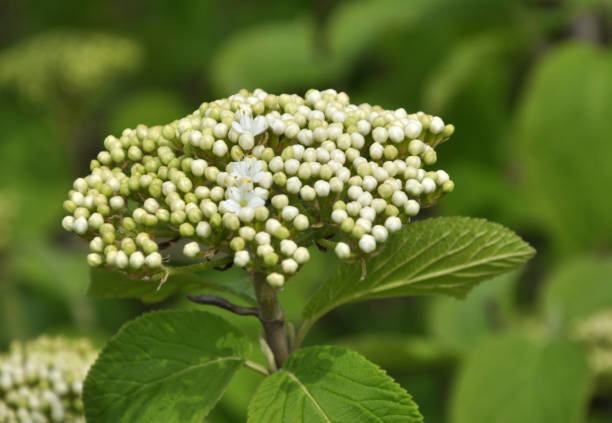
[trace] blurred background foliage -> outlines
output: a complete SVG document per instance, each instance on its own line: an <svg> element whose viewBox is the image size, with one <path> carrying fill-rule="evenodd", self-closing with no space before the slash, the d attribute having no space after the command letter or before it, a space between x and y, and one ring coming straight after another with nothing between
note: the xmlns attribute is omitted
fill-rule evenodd
<svg viewBox="0 0 612 423"><path fill-rule="evenodd" d="M451 142L441 147L439 164L455 179L457 189L429 214L482 216L513 228L534 245L539 253L522 272L482 284L462 302L446 298L387 300L346 306L326 317L306 342L339 343L358 350L388 370L414 396L428 422L496 422L499 401L508 403L504 422L612 422L612 194L612 49L612 2L605 0L348 0L192 1L64 1L5 0L0 8L0 346L43 333L87 335L100 345L125 321L145 310L161 307L195 307L179 298L153 305L131 300L98 299L86 295L88 276L85 247L61 231L62 201L74 178L84 174L105 135L139 124L164 124L196 108L203 101L226 96L242 88L303 93L310 87L331 87L348 92L352 101L438 114L458 128ZM327 275L325 269L335 265L335 258L314 252L316 258L287 287L281 299L289 319L299 320L300 305ZM243 370L208 421L217 423L244 422L247 399L261 377ZM257 321L231 316L231 320L257 334ZM207 275L209 279L232 280L243 276L234 271Z"/></svg>

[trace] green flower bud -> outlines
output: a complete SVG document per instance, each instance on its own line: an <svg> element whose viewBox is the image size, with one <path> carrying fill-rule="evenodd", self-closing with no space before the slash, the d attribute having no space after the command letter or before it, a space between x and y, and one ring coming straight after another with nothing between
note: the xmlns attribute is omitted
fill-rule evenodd
<svg viewBox="0 0 612 423"><path fill-rule="evenodd" d="M239 217L232 213L227 213L223 215L223 224L228 230L233 231L237 231L240 226L240 222Z"/></svg>
<svg viewBox="0 0 612 423"><path fill-rule="evenodd" d="M269 210L264 206L260 206L255 208L255 219L258 221L262 222L267 220L269 216Z"/></svg>
<svg viewBox="0 0 612 423"><path fill-rule="evenodd" d="M278 263L279 257L276 253L272 252L271 253L265 254L263 258L264 264L267 266L274 266Z"/></svg>
<svg viewBox="0 0 612 423"><path fill-rule="evenodd" d="M245 246L245 242L243 238L241 237L235 237L231 240L230 244L230 248L234 251L238 251L243 250Z"/></svg>
<svg viewBox="0 0 612 423"><path fill-rule="evenodd" d="M189 223L184 223L180 225L179 230L181 236L186 237L192 237L195 233L195 228Z"/></svg>

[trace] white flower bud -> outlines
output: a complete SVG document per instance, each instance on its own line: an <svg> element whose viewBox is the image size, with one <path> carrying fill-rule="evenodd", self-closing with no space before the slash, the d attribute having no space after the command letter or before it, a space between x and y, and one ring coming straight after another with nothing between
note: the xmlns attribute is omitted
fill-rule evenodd
<svg viewBox="0 0 612 423"><path fill-rule="evenodd" d="M371 145L370 146L369 151L370 157L374 160L380 160L382 157L384 152L384 148L382 145L377 142L376 142ZM376 128L379 129L381 128Z"/></svg>
<svg viewBox="0 0 612 423"><path fill-rule="evenodd" d="M287 191L292 194L297 194L300 190L302 186L302 183L299 178L298 178L294 176L287 179L286 186Z"/></svg>
<svg viewBox="0 0 612 423"><path fill-rule="evenodd" d="M284 273L289 274L293 274L297 271L299 266L297 262L291 258L287 259L286 259L281 262L281 266L283 270Z"/></svg>
<svg viewBox="0 0 612 423"><path fill-rule="evenodd" d="M389 138L395 143L399 143L403 141L405 135L403 130L399 127L395 126L391 126L393 127L390 127L388 132L389 134Z"/></svg>
<svg viewBox="0 0 612 423"><path fill-rule="evenodd" d="M316 194L320 197L326 197L329 195L330 189L330 185L327 181L319 180L315 182L314 187Z"/></svg>
<svg viewBox="0 0 612 423"><path fill-rule="evenodd" d="M361 133L357 132L353 132L351 135L351 146L356 149L359 150L364 147L365 143L365 139Z"/></svg>
<svg viewBox="0 0 612 423"><path fill-rule="evenodd" d="M448 174L448 173L443 170L439 170L435 173L437 173L437 184L441 186L442 185L451 179Z"/></svg>
<svg viewBox="0 0 612 423"><path fill-rule="evenodd" d="M226 143L222 140L217 140L213 145L212 151L215 156L220 157L226 156L228 152L228 148Z"/></svg>
<svg viewBox="0 0 612 423"><path fill-rule="evenodd" d="M355 223L356 226L360 226L364 228L366 232L370 232L372 227L372 222L369 220L362 218L358 218Z"/></svg>
<svg viewBox="0 0 612 423"><path fill-rule="evenodd" d="M375 239L378 243L383 243L387 240L388 236L388 232L386 228L384 226L380 225L376 225L372 228L371 232Z"/></svg>
<svg viewBox="0 0 612 423"><path fill-rule="evenodd" d="M171 193L176 192L176 188L175 184L169 181L165 181L167 182L162 183L162 192L165 196L169 196Z"/></svg>
<svg viewBox="0 0 612 423"><path fill-rule="evenodd" d="M238 139L238 143L241 148L246 151L247 151L251 150L254 146L255 145L255 141L253 135L249 133L241 133Z"/></svg>
<svg viewBox="0 0 612 423"><path fill-rule="evenodd" d="M423 188L422 186L417 180L413 179L410 179L406 181L405 186L405 191L410 195L415 197L419 196L423 192Z"/></svg>
<svg viewBox="0 0 612 423"><path fill-rule="evenodd" d="M255 237L255 240L258 245L266 245L270 244L271 240L271 237L269 233L265 232L258 232Z"/></svg>
<svg viewBox="0 0 612 423"><path fill-rule="evenodd" d="M200 176L204 175L204 173L207 167L207 162L204 160L200 159L196 159L191 162L190 166L192 173L196 176ZM163 184L162 186L162 191L163 189Z"/></svg>
<svg viewBox="0 0 612 423"><path fill-rule="evenodd" d="M283 194L279 194L272 197L271 202L272 204L275 208L280 210L287 206L289 201L287 196Z"/></svg>
<svg viewBox="0 0 612 423"><path fill-rule="evenodd" d="M303 129L297 134L297 138L300 143L306 146L308 146L312 145L313 141L313 133L311 130L307 129Z"/></svg>
<svg viewBox="0 0 612 423"><path fill-rule="evenodd" d="M282 225L278 220L271 218L272 219L268 219L265 223L265 230L270 234L274 234L276 230L282 226Z"/></svg>
<svg viewBox="0 0 612 423"><path fill-rule="evenodd" d="M357 201L363 206L369 206L371 202L373 199L373 197L371 193L366 191L361 194L357 197Z"/></svg>
<svg viewBox="0 0 612 423"><path fill-rule="evenodd" d="M303 264L307 262L310 258L310 255L308 251L305 247L298 247L294 253L293 256L294 260L299 264Z"/></svg>
<svg viewBox="0 0 612 423"><path fill-rule="evenodd" d="M346 206L346 211L352 216L357 216L359 213L362 207L360 203L356 201L350 201Z"/></svg>
<svg viewBox="0 0 612 423"><path fill-rule="evenodd" d="M332 177L329 182L330 190L335 193L338 193L342 191L344 187L344 184L340 178L336 177Z"/></svg>
<svg viewBox="0 0 612 423"><path fill-rule="evenodd" d="M360 209L359 212L360 217L361 217L370 221L371 222L375 220L376 216L376 211L371 207L367 206Z"/></svg>
<svg viewBox="0 0 612 423"><path fill-rule="evenodd" d="M363 192L363 190L360 186L354 185L350 187L349 188L347 192L348 197L352 200L356 200Z"/></svg>
<svg viewBox="0 0 612 423"><path fill-rule="evenodd" d="M141 269L145 262L145 257L143 253L139 251L135 251L137 252L132 253L129 258L129 266L135 269Z"/></svg>
<svg viewBox="0 0 612 423"><path fill-rule="evenodd" d="M145 263L149 268L153 269L161 267L162 262L162 258L161 256L158 252L154 252L148 255L147 255L145 259Z"/></svg>
<svg viewBox="0 0 612 423"><path fill-rule="evenodd" d="M308 201L313 201L316 197L316 192L312 187L305 185L307 186L303 186L300 190L300 196L303 200Z"/></svg>
<svg viewBox="0 0 612 423"><path fill-rule="evenodd" d="M125 205L125 201L123 197L119 196L112 196L109 202L110 206L113 210L117 210L122 209Z"/></svg>
<svg viewBox="0 0 612 423"><path fill-rule="evenodd" d="M287 206L282 209L281 214L282 219L286 221L291 221L299 214L299 210L295 207L293 206Z"/></svg>
<svg viewBox="0 0 612 423"><path fill-rule="evenodd" d="M189 133L189 141L192 146L196 146L196 147L200 146L200 143L202 138L202 134L199 130L195 130Z"/></svg>
<svg viewBox="0 0 612 423"><path fill-rule="evenodd" d="M157 201L153 198L149 198L144 201L143 206L146 211L150 213L154 214L158 211L159 207L159 205Z"/></svg>
<svg viewBox="0 0 612 423"><path fill-rule="evenodd" d="M370 130L371 130L371 126L370 122L367 121L362 119L357 122L357 129L359 133L365 136L365 135L369 134Z"/></svg>
<svg viewBox="0 0 612 423"><path fill-rule="evenodd" d="M62 227L67 231L72 232L74 228L74 224L75 220L73 216L65 216L62 221Z"/></svg>
<svg viewBox="0 0 612 423"><path fill-rule="evenodd" d="M286 174L289 175L295 175L297 172L300 165L299 161L295 159L288 159L284 164L284 169Z"/></svg>
<svg viewBox="0 0 612 423"><path fill-rule="evenodd" d="M236 252L234 256L234 264L239 267L244 267L248 264L250 260L250 256L248 252L249 251L243 250Z"/></svg>
<svg viewBox="0 0 612 423"><path fill-rule="evenodd" d="M103 264L103 259L101 255L96 253L90 253L92 254L88 254L87 259L88 265L92 267L98 267Z"/></svg>
<svg viewBox="0 0 612 423"><path fill-rule="evenodd" d="M74 232L80 235L84 234L88 231L89 227L88 222L86 218L81 216L75 220L74 221L73 228Z"/></svg>
<svg viewBox="0 0 612 423"><path fill-rule="evenodd" d="M309 226L309 222L308 219L305 215L301 214L300 214L293 219L293 224L296 230L301 231L307 230Z"/></svg>
<svg viewBox="0 0 612 423"><path fill-rule="evenodd" d="M408 138L417 138L421 133L422 129L422 125L419 120L414 119L410 119L406 124L405 129L404 128L405 133Z"/></svg>
<svg viewBox="0 0 612 423"><path fill-rule="evenodd" d="M372 137L376 143L384 143L387 141L388 135L388 131L383 127L376 127L372 132Z"/></svg>
<svg viewBox="0 0 612 423"><path fill-rule="evenodd" d="M405 203L404 208L406 215L411 216L409 217L415 216L419 213L420 209L420 206L418 202L412 199L410 199Z"/></svg>
<svg viewBox="0 0 612 423"><path fill-rule="evenodd" d="M331 215L331 218L335 223L340 224L346 219L348 218L348 214L345 210L337 209L339 210L334 210Z"/></svg>
<svg viewBox="0 0 612 423"><path fill-rule="evenodd" d="M82 194L86 194L86 193L88 189L88 184L84 178L79 178L75 180L73 184L73 188Z"/></svg>
<svg viewBox="0 0 612 423"><path fill-rule="evenodd" d="M361 250L368 254L372 252L376 249L376 242L375 238L371 235L367 234L364 234L359 241L359 246Z"/></svg>
<svg viewBox="0 0 612 423"><path fill-rule="evenodd" d="M268 168L273 172L279 172L283 170L284 168L284 164L283 160L280 156L276 156L272 158L268 164Z"/></svg>
<svg viewBox="0 0 612 423"><path fill-rule="evenodd" d="M349 245L343 242L338 242L334 250L337 256L341 259L348 259L351 253L351 250Z"/></svg>
<svg viewBox="0 0 612 423"><path fill-rule="evenodd" d="M228 126L224 123L217 123L213 128L213 134L217 139L225 138L227 135L228 130Z"/></svg>
<svg viewBox="0 0 612 423"><path fill-rule="evenodd" d="M408 197L405 192L401 191L398 190L393 193L391 200L394 205L398 207L402 207L408 201Z"/></svg>
<svg viewBox="0 0 612 423"><path fill-rule="evenodd" d="M255 217L255 209L251 207L245 206L247 207L242 207L239 211L238 215L241 221L247 223L252 222Z"/></svg>
<svg viewBox="0 0 612 423"><path fill-rule="evenodd" d="M124 269L128 267L129 261L127 254L123 251L119 250L116 255L114 262L115 266L119 268L120 269Z"/></svg>
<svg viewBox="0 0 612 423"><path fill-rule="evenodd" d="M247 226L242 226L239 230L239 235L246 241L250 241L254 240L256 235L256 231L251 227Z"/></svg>
<svg viewBox="0 0 612 423"><path fill-rule="evenodd" d="M183 250L183 254L188 257L193 258L195 258L200 252L200 247L198 243L196 242L190 242L185 245Z"/></svg>
<svg viewBox="0 0 612 423"><path fill-rule="evenodd" d="M377 187L378 183L375 177L374 177L370 175L366 175L363 179L362 187L366 190L368 191L372 191Z"/></svg>
<svg viewBox="0 0 612 423"><path fill-rule="evenodd" d="M265 256L274 253L274 251L273 247L269 244L262 244L257 247L256 252L258 256L263 258Z"/></svg>
<svg viewBox="0 0 612 423"><path fill-rule="evenodd" d="M430 131L434 134L438 134L442 132L444 128L445 125L443 121L440 117L436 116L431 120L430 127Z"/></svg>
<svg viewBox="0 0 612 423"><path fill-rule="evenodd" d="M287 256L292 256L297 248L298 248L296 243L295 242L291 240L286 239L281 241L280 245L280 249L283 254Z"/></svg>
<svg viewBox="0 0 612 423"><path fill-rule="evenodd" d="M397 231L401 228L402 224L400 219L399 218L394 216L390 216L385 220L385 224L384 225L389 232L392 233Z"/></svg>
<svg viewBox="0 0 612 423"><path fill-rule="evenodd" d="M428 194L429 194L435 191L437 186L434 180L428 177L424 177L421 183L423 189L423 193Z"/></svg>
<svg viewBox="0 0 612 423"><path fill-rule="evenodd" d="M266 280L270 286L274 288L279 289L283 287L285 281L285 277L281 274L275 272L268 275Z"/></svg>

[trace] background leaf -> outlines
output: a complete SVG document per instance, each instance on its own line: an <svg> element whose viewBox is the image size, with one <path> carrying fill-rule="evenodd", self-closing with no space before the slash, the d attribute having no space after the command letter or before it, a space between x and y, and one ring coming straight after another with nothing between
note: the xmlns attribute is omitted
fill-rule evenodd
<svg viewBox="0 0 612 423"><path fill-rule="evenodd" d="M502 423L578 423L584 421L591 387L591 376L582 350L577 346L565 341L556 341L530 340L514 336L508 336L500 338L494 338L474 351L468 359L459 375L451 407L451 423L491 422Z"/></svg>
<svg viewBox="0 0 612 423"><path fill-rule="evenodd" d="M305 306L303 314L305 321L302 331L306 331L316 320L329 311L343 304L367 299L409 295L442 294L460 297L465 296L477 283L520 266L534 254L534 250L512 231L500 225L482 219L460 218L435 218L410 224L390 238L383 252L367 262L367 277L360 282L361 270L360 264L342 264L335 275L326 281Z"/></svg>
<svg viewBox="0 0 612 423"><path fill-rule="evenodd" d="M542 294L542 300L541 304L545 315L556 324L570 325L578 319L586 318L595 313L609 308L612 303L612 260L583 257L566 261L552 272L545 284Z"/></svg>
<svg viewBox="0 0 612 423"><path fill-rule="evenodd" d="M243 275L238 275L234 271L231 278L221 275L219 271L214 273L206 272L186 273L170 276L164 284L160 286L160 280L137 280L129 278L122 273L111 271L101 268L90 268L90 282L88 294L92 296L104 298L137 298L147 303L160 302L177 293L189 291L193 293L203 290L214 293L232 294L252 304L256 302L251 282Z"/></svg>
<svg viewBox="0 0 612 423"><path fill-rule="evenodd" d="M402 422L408 423L423 421L416 405L408 394L379 368L358 354L338 347L312 347L293 352L287 360L282 369L264 380L253 397L249 406L249 423L313 423L318 422L351 423L359 421L363 423Z"/></svg>
<svg viewBox="0 0 612 423"><path fill-rule="evenodd" d="M110 340L89 372L85 383L83 396L87 421L91 423L102 422L142 422L193 423L200 422L218 400L228 383L250 353L250 344L242 332L231 326L220 317L201 311L164 311L144 315L127 324Z"/></svg>
<svg viewBox="0 0 612 423"><path fill-rule="evenodd" d="M609 196L604 195L602 189L612 185L612 167L609 162L612 155L612 143L606 141L612 131L612 121L609 117L609 112L612 108L612 61L609 53L596 47L574 43L568 43L549 52L539 64L531 76L518 109L514 136L510 145L512 153L522 171L522 188L528 196L529 215L556 240L554 247L559 251L577 251L585 247L594 247L612 239L612 221L610 217Z"/></svg>

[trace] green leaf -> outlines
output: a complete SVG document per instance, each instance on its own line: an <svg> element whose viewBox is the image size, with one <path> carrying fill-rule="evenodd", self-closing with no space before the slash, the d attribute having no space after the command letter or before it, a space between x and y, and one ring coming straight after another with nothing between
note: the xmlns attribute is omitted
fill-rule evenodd
<svg viewBox="0 0 612 423"><path fill-rule="evenodd" d="M224 43L211 63L211 76L217 88L223 93L232 92L245 87L259 87L267 90L276 91L298 86L317 86L330 71L331 62L317 55L315 49L316 29L311 19L301 18L292 21L261 23L239 32Z"/></svg>
<svg viewBox="0 0 612 423"><path fill-rule="evenodd" d="M367 333L340 338L333 344L356 351L372 361L385 368L404 371L422 371L426 369L445 368L454 364L456 357L430 337L418 336L406 336L404 333Z"/></svg>
<svg viewBox="0 0 612 423"><path fill-rule="evenodd" d="M303 349L293 352L285 363L282 369L265 379L254 395L249 406L249 423L317 423L342 423L421 422L422 418L409 394L396 383L379 368L358 354L338 347L323 346Z"/></svg>
<svg viewBox="0 0 612 423"><path fill-rule="evenodd" d="M146 303L153 303L162 301L170 296L190 290L194 293L201 290L225 294L231 294L251 304L256 302L252 285L248 279L231 271L232 279L218 273L212 274L205 272L171 274L163 285L159 279L146 280L132 279L120 273L98 268L90 268L90 282L88 294L95 297L108 298L137 298Z"/></svg>
<svg viewBox="0 0 612 423"><path fill-rule="evenodd" d="M552 49L540 62L531 75L518 108L514 136L511 142L515 162L522 170L522 187L528 198L529 213L554 241L552 245L562 253L581 251L585 248L595 248L612 239L612 220L610 216L612 197L603 193L612 185L612 167L609 162L612 155L612 145L609 141L612 125L609 113L612 108L612 56L608 51L594 46L570 43Z"/></svg>
<svg viewBox="0 0 612 423"><path fill-rule="evenodd" d="M515 312L512 300L517 274L511 273L494 279L485 284L478 285L463 302L454 298L438 296L432 299L427 322L429 327L429 331L437 343L449 350L460 353L468 353L480 342L496 331L505 327L513 320Z"/></svg>
<svg viewBox="0 0 612 423"><path fill-rule="evenodd" d="M566 261L553 272L546 282L542 295L542 307L545 315L555 323L560 322L564 325L570 325L577 319L586 318L593 314L606 309L612 308L612 259L606 260L588 257L583 257Z"/></svg>
<svg viewBox="0 0 612 423"><path fill-rule="evenodd" d="M408 225L389 239L383 253L367 262L367 274L364 280L360 280L362 270L359 264L341 264L335 275L328 279L306 304L303 314L305 320L300 331L301 339L316 320L329 311L343 304L371 299L398 296L433 294L441 294L464 297L477 283L517 268L534 255L534 250L512 231L500 225L481 219L445 217L425 220Z"/></svg>
<svg viewBox="0 0 612 423"><path fill-rule="evenodd" d="M494 338L477 349L470 356L460 372L455 390L451 408L451 423L491 422L502 423L578 423L584 421L591 387L591 376L582 350L577 346L565 341L526 340L512 335L501 338Z"/></svg>
<svg viewBox="0 0 612 423"><path fill-rule="evenodd" d="M329 32L329 44L336 60L343 62L354 60L359 54L369 51L375 42L386 33L411 27L417 23L432 2L421 0L408 2L401 0L362 0L343 3L337 8L330 17L328 22Z"/></svg>
<svg viewBox="0 0 612 423"><path fill-rule="evenodd" d="M84 387L85 414L88 422L137 423L141 422L190 423L200 422L219 399L234 374L241 366L250 353L251 345L243 333L218 316L199 311L163 311L144 315L127 324L110 340L89 372Z"/></svg>

